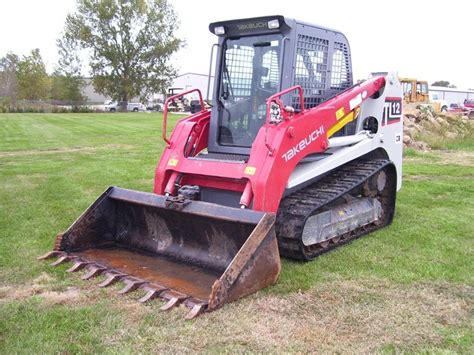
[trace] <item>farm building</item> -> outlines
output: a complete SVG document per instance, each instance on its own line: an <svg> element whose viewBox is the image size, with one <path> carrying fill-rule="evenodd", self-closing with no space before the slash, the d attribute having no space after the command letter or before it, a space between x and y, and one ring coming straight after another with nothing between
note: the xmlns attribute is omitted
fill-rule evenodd
<svg viewBox="0 0 474 355"><path fill-rule="evenodd" d="M455 88L451 88L435 86L429 86L429 94L430 100L445 100L448 105L455 104L462 104L466 99L470 100L474 100L474 90L469 90L471 89L466 90Z"/></svg>
<svg viewBox="0 0 474 355"><path fill-rule="evenodd" d="M170 89L174 89L173 92L177 93L195 88L199 89L203 95L203 99L207 98L209 76L205 74L201 74L188 72L180 75L175 78L171 84ZM87 99L86 101L90 104L102 104L110 98L97 93L93 87L91 78L84 78L85 84L83 88L83 94ZM209 85L209 98L212 97L213 78L212 75ZM152 95L151 100L163 99L163 95L159 93ZM187 99L197 99L197 94L191 94ZM133 98L131 102L138 102L139 98Z"/></svg>
<svg viewBox="0 0 474 355"><path fill-rule="evenodd" d="M173 80L172 88L176 89L176 92L187 91L196 88L200 90L203 96L203 99L212 98L213 80L213 76L209 77L208 75L189 72L180 75ZM191 99L197 99L197 94L191 94ZM209 95L208 92L208 84L209 86Z"/></svg>

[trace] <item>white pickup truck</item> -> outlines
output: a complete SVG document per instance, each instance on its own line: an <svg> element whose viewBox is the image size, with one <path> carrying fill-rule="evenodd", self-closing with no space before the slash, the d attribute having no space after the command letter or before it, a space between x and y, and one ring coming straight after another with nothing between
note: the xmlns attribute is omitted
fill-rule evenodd
<svg viewBox="0 0 474 355"><path fill-rule="evenodd" d="M146 110L146 106L141 103L129 103L131 102L127 103L127 111L132 112L145 112ZM119 108L120 105L115 101L106 101L105 104L105 111L114 112L118 111L120 107Z"/></svg>

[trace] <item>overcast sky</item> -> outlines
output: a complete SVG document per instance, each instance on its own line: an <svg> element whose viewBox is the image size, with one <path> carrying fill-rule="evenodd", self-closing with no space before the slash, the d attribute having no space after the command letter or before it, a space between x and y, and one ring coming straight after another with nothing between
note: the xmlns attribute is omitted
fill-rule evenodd
<svg viewBox="0 0 474 355"><path fill-rule="evenodd" d="M390 1L348 0L331 1L273 0L269 1L247 0L198 0L170 0L175 7L181 22L178 34L188 44L174 57L180 73L194 72L207 74L211 47L217 38L208 31L208 24L213 21L278 14L340 30L348 37L351 48L355 79L366 77L369 72L395 70L402 76L414 77L432 82L436 80L447 80L461 88L474 88L474 49L473 45L474 31L474 0L454 0L443 2L407 0ZM51 71L57 59L56 41L63 27L66 14L75 10L75 0L0 0L0 57L10 51L23 55L38 47Z"/></svg>

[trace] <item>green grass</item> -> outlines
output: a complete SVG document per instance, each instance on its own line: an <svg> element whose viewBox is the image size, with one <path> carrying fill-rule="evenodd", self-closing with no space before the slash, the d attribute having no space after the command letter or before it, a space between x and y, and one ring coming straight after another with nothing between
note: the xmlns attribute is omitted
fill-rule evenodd
<svg viewBox="0 0 474 355"><path fill-rule="evenodd" d="M164 146L161 137L161 114L0 114L0 353L184 352L200 351L305 352L323 351L338 352L394 351L423 352L473 352L473 276L474 156L471 143L452 145L453 150L423 153L411 150L406 151L403 187L398 196L396 215L391 226L308 263L283 260L281 277L277 285L190 322L183 321L184 308L165 313L159 311L160 301L144 306L135 302L136 296L118 297L114 289L97 290L91 282L83 282L77 274L71 275L64 272L67 266L52 268L46 263L36 261L37 256L51 249L55 233L66 229L78 215L110 185L145 191L152 191L154 169ZM179 116L172 116L170 127Z"/></svg>

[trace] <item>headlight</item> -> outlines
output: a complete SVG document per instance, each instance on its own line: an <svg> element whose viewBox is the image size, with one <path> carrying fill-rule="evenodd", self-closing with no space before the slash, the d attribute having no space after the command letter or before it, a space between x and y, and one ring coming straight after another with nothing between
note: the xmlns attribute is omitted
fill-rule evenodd
<svg viewBox="0 0 474 355"><path fill-rule="evenodd" d="M225 33L225 28L222 26L217 26L219 27L215 27L214 30L215 35L224 35Z"/></svg>
<svg viewBox="0 0 474 355"><path fill-rule="evenodd" d="M268 28L271 29L278 29L280 27L279 20L277 19L272 20L268 21Z"/></svg>

